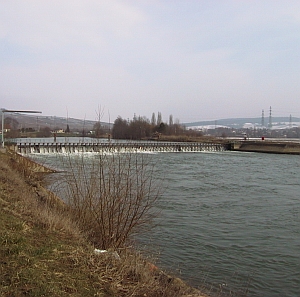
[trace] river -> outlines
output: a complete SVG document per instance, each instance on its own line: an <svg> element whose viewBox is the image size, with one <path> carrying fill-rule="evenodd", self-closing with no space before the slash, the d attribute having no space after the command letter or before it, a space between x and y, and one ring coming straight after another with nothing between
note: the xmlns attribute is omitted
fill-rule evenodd
<svg viewBox="0 0 300 297"><path fill-rule="evenodd" d="M300 156L252 153L226 152L172 153L162 153L152 154L151 158L155 161L157 179L163 181L164 191L157 204L161 215L156 219L157 226L139 238L140 245L148 247L158 253L160 266L176 273L195 287L205 287L212 291L241 295L246 291L248 296L296 297L300 295ZM30 156L42 163L62 169L57 157L53 154L37 154Z"/></svg>

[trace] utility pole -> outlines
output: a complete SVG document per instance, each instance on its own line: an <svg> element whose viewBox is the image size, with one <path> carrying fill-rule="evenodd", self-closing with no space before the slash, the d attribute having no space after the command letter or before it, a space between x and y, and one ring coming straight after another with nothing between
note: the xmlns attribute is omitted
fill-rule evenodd
<svg viewBox="0 0 300 297"><path fill-rule="evenodd" d="M265 127L264 120L264 110L262 110L262 116L261 123L262 127Z"/></svg>
<svg viewBox="0 0 300 297"><path fill-rule="evenodd" d="M271 128L272 130L272 110L270 105L269 118L269 126L268 124L270 130Z"/></svg>

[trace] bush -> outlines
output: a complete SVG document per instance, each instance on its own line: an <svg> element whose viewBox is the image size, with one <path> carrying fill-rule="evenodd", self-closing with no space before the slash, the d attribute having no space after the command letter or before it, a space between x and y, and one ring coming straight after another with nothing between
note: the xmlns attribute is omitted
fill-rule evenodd
<svg viewBox="0 0 300 297"><path fill-rule="evenodd" d="M59 186L63 193L58 194L65 199L70 208L73 217L79 224L90 240L98 247L103 249L114 248L119 248L125 245L133 234L148 226L155 214L154 209L154 205L160 193L160 186L154 180L153 165L148 158L143 155L130 153L107 155L100 153L91 160L87 160L83 154L75 158L70 156L64 161L67 168L68 174L65 175L63 185Z"/></svg>

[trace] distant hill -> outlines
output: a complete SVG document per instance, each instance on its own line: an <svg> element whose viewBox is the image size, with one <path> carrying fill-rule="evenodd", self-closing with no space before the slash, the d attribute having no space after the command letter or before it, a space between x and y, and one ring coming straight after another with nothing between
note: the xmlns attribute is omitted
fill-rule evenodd
<svg viewBox="0 0 300 297"><path fill-rule="evenodd" d="M47 126L53 129L66 129L68 124L71 131L82 131L83 129L87 131L92 130L96 121L80 119L60 117L53 116L31 115L16 113L8 113L4 116L12 118L18 122L18 128L33 128L35 131ZM204 121L185 123L183 124L189 129L213 129L217 127L240 128L251 127L262 128L261 117L257 117L255 118L233 118ZM290 117L272 117L272 126L274 129L279 128L300 127L300 117L292 117L292 121L290 124ZM111 123L101 122L102 127L112 128L113 124ZM265 116L264 122L264 126L267 127L269 123L269 118Z"/></svg>
<svg viewBox="0 0 300 297"><path fill-rule="evenodd" d="M18 128L32 128L36 130L47 126L53 129L59 128L60 129L66 129L68 124L71 131L91 130L96 122L96 121L87 120L71 118L67 118L52 116L30 115L23 114L17 113L8 113L4 116L7 118L9 117L12 118L18 122ZM112 124L101 122L101 125L108 128Z"/></svg>
<svg viewBox="0 0 300 297"><path fill-rule="evenodd" d="M187 123L183 124L188 128L205 127L219 127L221 126L231 128L244 128L245 126L262 127L262 119L257 117L258 118L235 118L223 119L207 121L202 121ZM296 117L292 117L292 122L290 123L290 117L272 117L272 127L274 128L280 126L280 127L291 126L289 125L296 126L300 126L300 118ZM269 123L269 119L267 116L264 120L264 126L267 127Z"/></svg>

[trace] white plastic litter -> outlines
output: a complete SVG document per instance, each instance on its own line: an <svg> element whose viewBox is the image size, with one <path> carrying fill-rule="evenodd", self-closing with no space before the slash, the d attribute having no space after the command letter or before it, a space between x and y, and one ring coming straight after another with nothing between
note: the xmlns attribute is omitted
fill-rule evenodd
<svg viewBox="0 0 300 297"><path fill-rule="evenodd" d="M95 247L94 252L95 254L110 253L108 254L112 255L115 259L120 260L120 258L119 254L115 251L106 250L96 249Z"/></svg>

